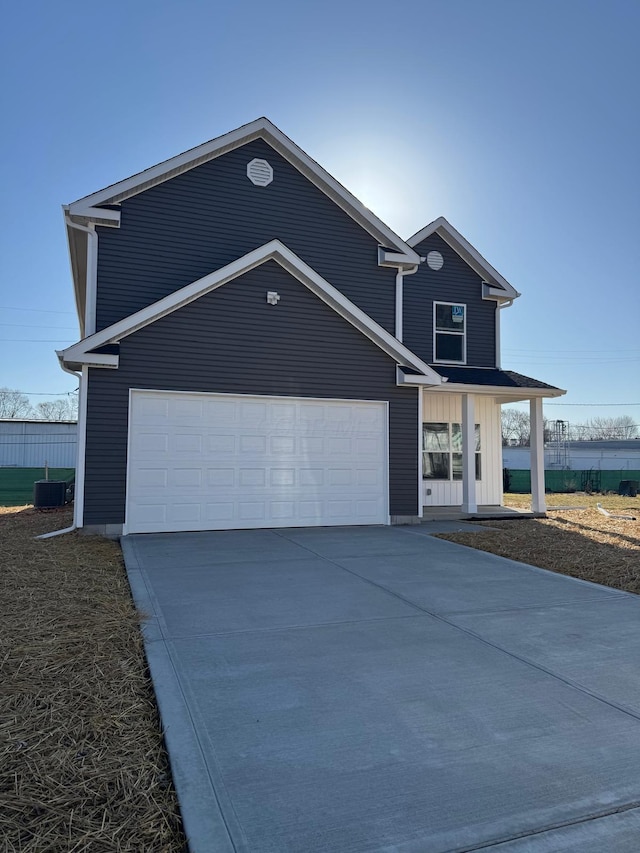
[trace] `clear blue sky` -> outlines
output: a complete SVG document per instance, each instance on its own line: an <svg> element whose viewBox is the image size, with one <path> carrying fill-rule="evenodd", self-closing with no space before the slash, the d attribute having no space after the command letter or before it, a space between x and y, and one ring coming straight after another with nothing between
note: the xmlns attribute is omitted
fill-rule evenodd
<svg viewBox="0 0 640 853"><path fill-rule="evenodd" d="M198 1L28 2L5 5L0 47L2 115L0 297L0 385L48 394L73 390L74 380L59 369L54 351L78 339L61 206L262 115L266 115L404 238L444 214L523 295L503 316L503 366L569 389L563 404L636 404L608 406L546 405L545 414L579 424L590 417L629 414L640 424L640 116L639 0L539 0L534 4L509 0L399 0L394 4L355 0L224 4Z"/></svg>

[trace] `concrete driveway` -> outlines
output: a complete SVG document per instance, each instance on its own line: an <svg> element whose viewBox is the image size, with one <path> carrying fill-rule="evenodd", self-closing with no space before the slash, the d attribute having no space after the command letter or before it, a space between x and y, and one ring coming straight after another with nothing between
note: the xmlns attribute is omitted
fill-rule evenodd
<svg viewBox="0 0 640 853"><path fill-rule="evenodd" d="M411 528L329 528L128 536L121 541L137 607L149 614L144 636L189 842L193 853L318 853L490 851L497 853L603 853L638 853L640 842L640 598L554 574L433 538L427 525Z"/></svg>

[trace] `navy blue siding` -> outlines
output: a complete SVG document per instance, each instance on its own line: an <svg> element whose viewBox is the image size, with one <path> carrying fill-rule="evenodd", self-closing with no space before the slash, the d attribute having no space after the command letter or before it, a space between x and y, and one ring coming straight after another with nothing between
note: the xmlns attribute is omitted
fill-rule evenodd
<svg viewBox="0 0 640 853"><path fill-rule="evenodd" d="M377 241L263 140L256 140L125 201L121 204L121 228L99 228L97 327L98 331L225 265L273 239L280 240L386 329L394 333L394 293L395 271L377 266ZM255 157L266 159L274 169L274 181L266 187L255 187L246 176L246 166Z"/></svg>
<svg viewBox="0 0 640 853"><path fill-rule="evenodd" d="M129 388L380 400L389 400L390 438L390 510L392 514L417 514L417 390L397 386L394 361L273 261L269 262L122 340L119 370L91 369L89 373L85 510L85 524L118 524L124 521ZM276 290L282 298L276 307L266 304L266 290Z"/></svg>
<svg viewBox="0 0 640 853"><path fill-rule="evenodd" d="M467 366L496 367L496 337L495 328L497 307L495 300L482 300L482 279L438 234L433 234L414 249L425 258L430 251L439 251L445 260L442 268L436 271L429 268L426 262L421 264L416 274L404 278L403 343L427 363L433 363L433 303L437 301L466 303L467 307Z"/></svg>

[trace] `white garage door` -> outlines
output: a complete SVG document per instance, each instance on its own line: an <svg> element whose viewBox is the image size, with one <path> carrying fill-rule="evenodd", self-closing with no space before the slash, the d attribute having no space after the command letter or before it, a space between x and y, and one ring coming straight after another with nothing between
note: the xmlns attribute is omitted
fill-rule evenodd
<svg viewBox="0 0 640 853"><path fill-rule="evenodd" d="M140 391L131 391L130 410L126 533L388 523L387 448L387 404L380 402Z"/></svg>

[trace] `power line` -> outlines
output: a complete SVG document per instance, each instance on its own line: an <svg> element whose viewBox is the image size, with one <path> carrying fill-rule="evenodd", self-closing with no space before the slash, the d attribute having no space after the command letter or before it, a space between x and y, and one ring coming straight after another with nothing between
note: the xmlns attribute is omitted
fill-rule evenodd
<svg viewBox="0 0 640 853"><path fill-rule="evenodd" d="M71 339L70 338L58 339L14 339L4 338L0 339L0 343L7 342L18 342L25 343L27 342L31 343L36 342L59 343L63 343Z"/></svg>
<svg viewBox="0 0 640 853"><path fill-rule="evenodd" d="M601 350L589 349L581 350L573 348L564 350L554 349L554 353L560 352L575 353L631 353L640 352L638 349L612 349L612 348ZM534 349L533 350L520 348L504 348L502 352L518 353L522 353L526 354L531 353L535 354L539 353L544 354L548 354L548 350Z"/></svg>
<svg viewBox="0 0 640 853"><path fill-rule="evenodd" d="M46 313L67 314L73 315L75 313L71 311L64 311L48 309L40 309L19 307L5 306L0 306L0 310L7 310L26 311Z"/></svg>
<svg viewBox="0 0 640 853"><path fill-rule="evenodd" d="M60 330L75 330L76 327L53 327L50 325L42 324L44 325L30 324L6 323L0 323L0 326L5 327L37 328L44 328L57 331Z"/></svg>
<svg viewBox="0 0 640 853"><path fill-rule="evenodd" d="M537 364L544 363L567 364L574 366L588 363L594 365L615 362L617 363L638 361L640 359L640 355L626 356L581 357L579 356L564 356L560 358L556 356L534 356L528 357L521 355L506 356L510 362Z"/></svg>
<svg viewBox="0 0 640 853"><path fill-rule="evenodd" d="M22 391L18 392L29 396L68 396L77 393L79 389L75 389L67 392L32 392Z"/></svg>

